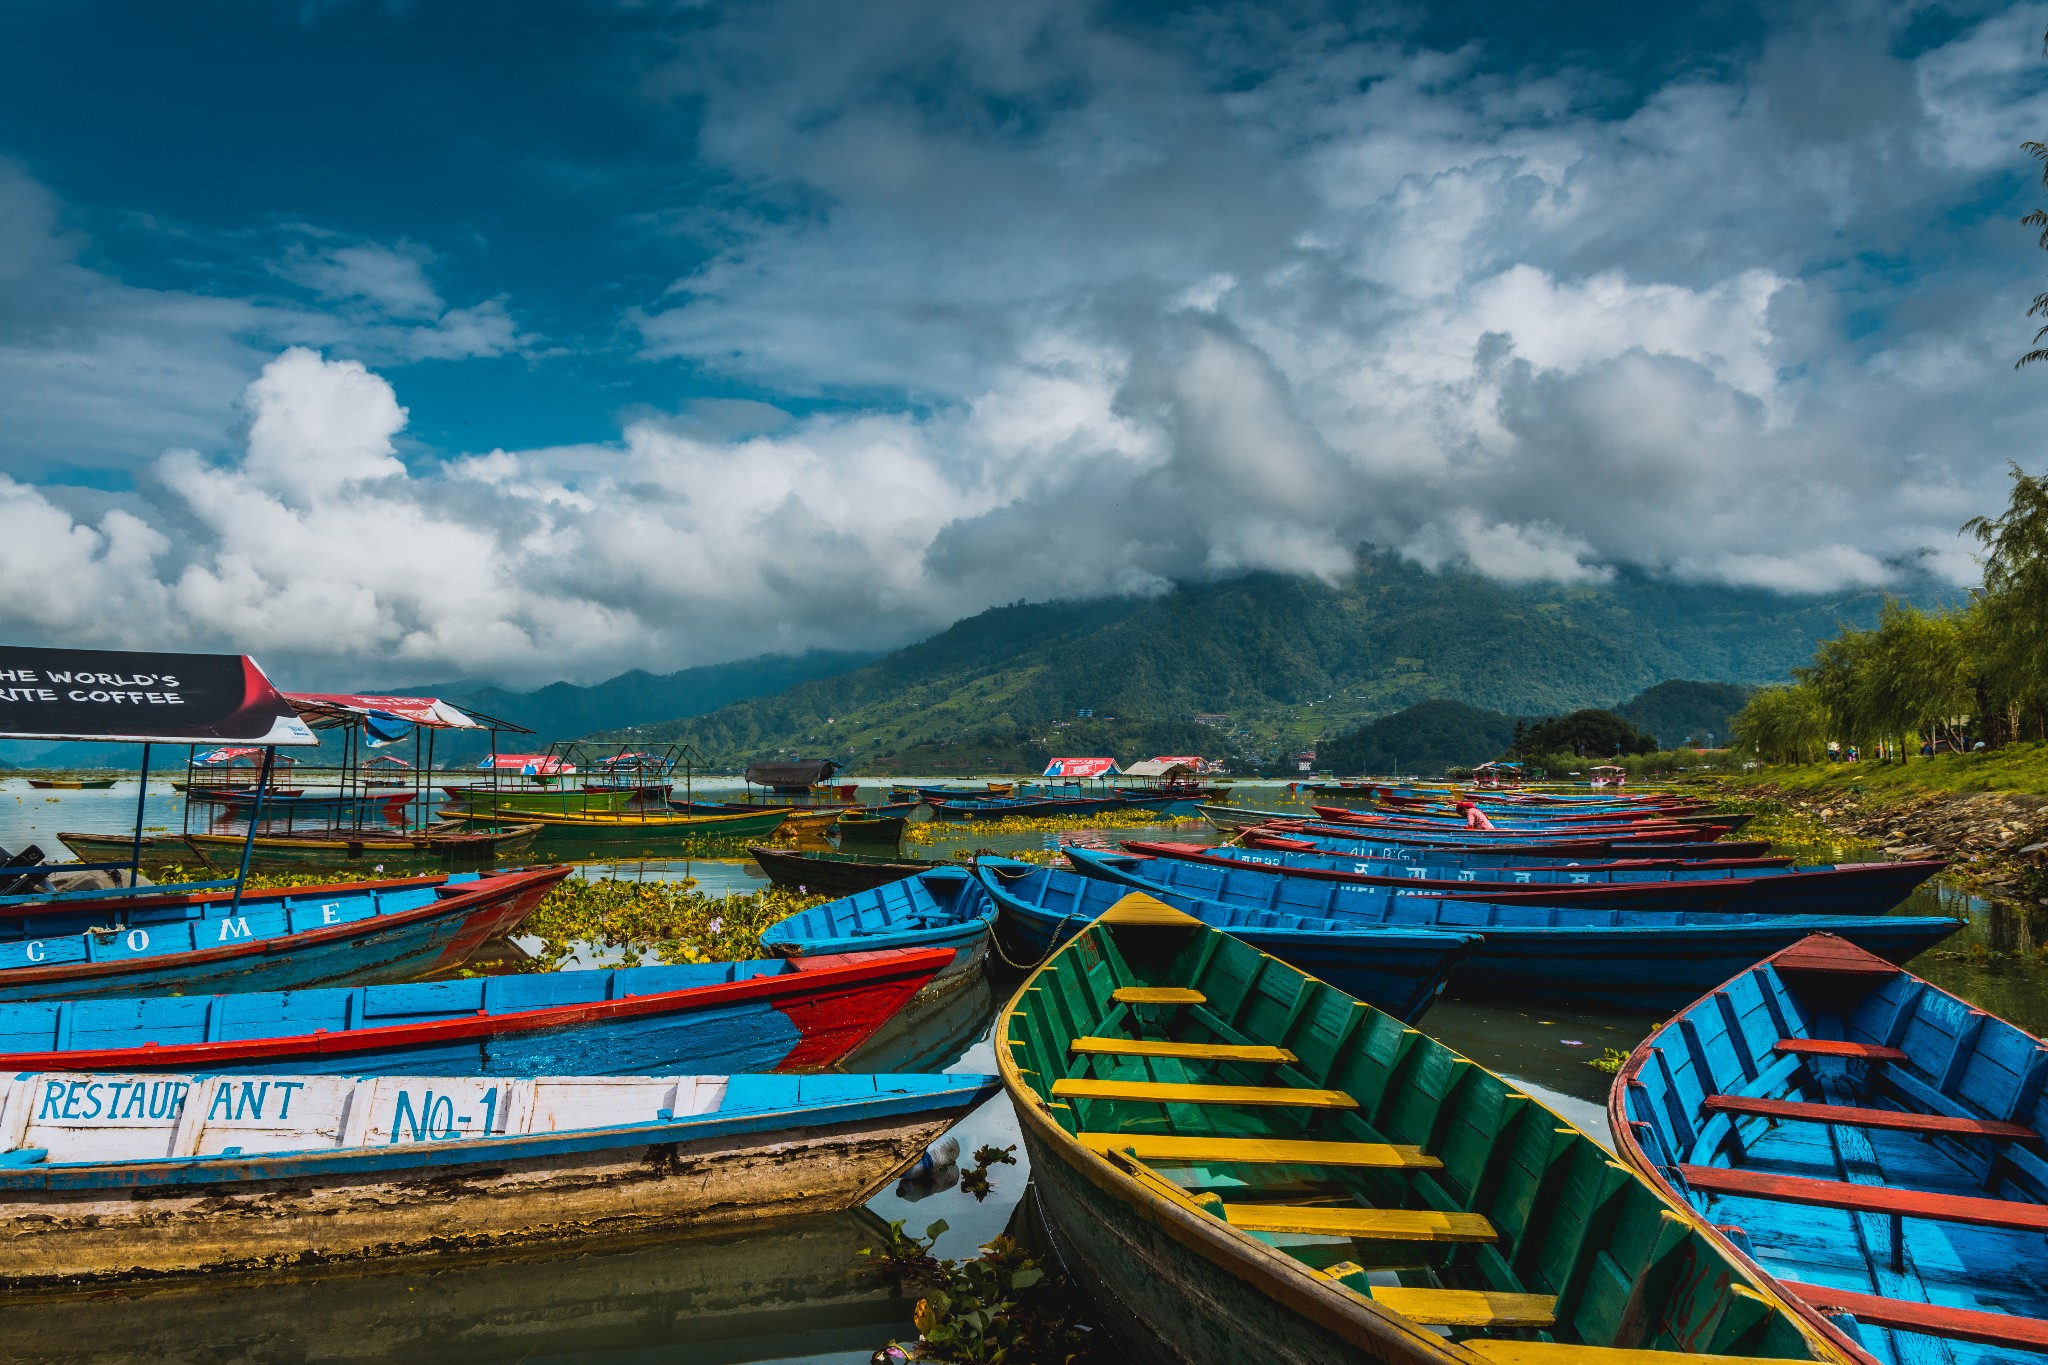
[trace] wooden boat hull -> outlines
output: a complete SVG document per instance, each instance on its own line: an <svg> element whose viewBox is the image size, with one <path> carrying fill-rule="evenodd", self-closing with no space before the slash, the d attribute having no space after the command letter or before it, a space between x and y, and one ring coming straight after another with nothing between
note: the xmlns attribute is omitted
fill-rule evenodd
<svg viewBox="0 0 2048 1365"><path fill-rule="evenodd" d="M0 946L0 1001L46 1000L89 995L138 996L295 989L304 986L371 984L407 978L458 965L483 943L511 931L571 869L552 867L493 874L450 874L454 878L475 878L451 895L372 918L324 923L317 904L320 888L296 888L291 898L249 898L245 915L170 921L137 919L138 914L178 913L186 906L225 905L228 893L152 896L29 907L29 925L51 914L74 921L81 916L118 927L111 934L83 936L89 945L84 960L54 961L54 949L69 938L18 936ZM253 907L279 899L295 899L299 909L277 933L255 928ZM377 890L379 883L328 888L351 895ZM176 949L181 932L193 947ZM242 934L221 926L242 925Z"/></svg>
<svg viewBox="0 0 2048 1365"><path fill-rule="evenodd" d="M499 831L476 830L450 834L431 833L391 834L373 830L257 836L250 850L250 868L263 871L348 871L377 869L389 873L480 870L525 855L540 831L539 825L529 824ZM170 868L211 871L230 877L239 868L245 841L240 835L201 834L146 836L141 845L141 866L151 876ZM121 862L132 856L133 840L116 835L61 833L57 837L83 861Z"/></svg>
<svg viewBox="0 0 2048 1365"><path fill-rule="evenodd" d="M1099 1175L1044 1131L1051 1125L1020 1103L1018 1117L1041 1212L1062 1262L1097 1305L1097 1319L1113 1332L1123 1358L1149 1365L1210 1365L1231 1360L1265 1365L1422 1365L1470 1359L1440 1346L1359 1313L1346 1322L1308 1318L1312 1287L1265 1271L1257 1254L1236 1246L1177 1210L1133 1206Z"/></svg>
<svg viewBox="0 0 2048 1365"><path fill-rule="evenodd" d="M1628 1165L1717 1226L1730 1251L1768 1276L1846 1351L1890 1365L2041 1360L2048 1352L2048 1164L2041 1145L2048 1126L2048 1043L1832 936L1815 935L1738 972L1644 1041L1618 1072L1608 1102L1617 1151Z"/></svg>
<svg viewBox="0 0 2048 1365"><path fill-rule="evenodd" d="M29 779L29 786L34 789L83 790L103 790L112 788L116 779L110 778L99 779Z"/></svg>
<svg viewBox="0 0 2048 1365"><path fill-rule="evenodd" d="M447 798L464 811L471 813L512 812L522 814L540 813L551 814L614 813L626 811L634 799L634 792L628 789L608 790L554 789L542 790L496 789L486 786L449 786L442 789Z"/></svg>
<svg viewBox="0 0 2048 1365"><path fill-rule="evenodd" d="M888 1246L887 1227L874 1213L855 1209L740 1231L660 1232L584 1246L573 1256L541 1248L384 1265L277 1270L239 1279L101 1286L89 1295L16 1291L0 1322L0 1358L54 1365L154 1365L189 1358L194 1343L234 1342L245 1355L280 1361L350 1361L362 1365L501 1365L505 1361L631 1359L663 1347L680 1359L698 1351L723 1359L732 1341L769 1336L780 1351L807 1358L912 1333L911 1302L876 1276L860 1253Z"/></svg>
<svg viewBox="0 0 2048 1365"><path fill-rule="evenodd" d="M1460 961L1449 992L1474 999L1511 999L1632 1011L1665 1012L1681 1006L1740 968L1819 930L1836 933L1889 960L1903 962L1954 934L1966 920L1916 916L1826 916L1584 908L1392 895L1385 889L1285 878L1254 868L1222 868L1173 860L1144 860L1070 849L1067 857L1082 873L1157 896L1198 899L1250 911L1276 911L1343 922L1451 930L1482 934L1485 940Z"/></svg>
<svg viewBox="0 0 2048 1365"><path fill-rule="evenodd" d="M0 1285L13 1288L145 1277L250 1273L285 1267L635 1234L666 1229L741 1226L845 1209L874 1194L994 1088L986 1077L877 1077L875 1081L931 1082L901 1095L880 1094L866 1104L649 1124L609 1131L316 1153L0 1170Z"/></svg>
<svg viewBox="0 0 2048 1365"><path fill-rule="evenodd" d="M1947 864L1936 860L1810 868L1707 871L1601 871L1577 868L1467 869L1445 878L1426 877L1427 865L1416 864L1395 873L1392 866L1335 855L1264 849L1216 849L1160 842L1129 841L1125 846L1132 853L1219 866L1253 866L1281 875L1422 894L1500 902L1653 910L1730 911L1753 913L1875 915L1893 908Z"/></svg>
<svg viewBox="0 0 2048 1365"><path fill-rule="evenodd" d="M766 1073L815 1069L836 1064L869 1039L954 960L950 951L910 948L810 959L630 968L236 996L195 996L0 1004L0 1065L16 1071L99 1070L164 1072L536 1076Z"/></svg>
<svg viewBox="0 0 2048 1365"><path fill-rule="evenodd" d="M1004 1014L994 1051L1029 1151L1040 1206L1061 1259L1103 1303L1097 1317L1131 1359L1185 1365L1219 1362L1549 1362L1584 1365L1603 1360L1652 1365L1662 1352L1700 1351L1777 1359L1843 1359L1710 1240L1694 1219L1615 1166L1603 1148L1524 1093L1423 1035L1145 896L1127 896L1028 978ZM1459 1240L1491 1244L1498 1255L1456 1253ZM1544 1327L1552 1342L1530 1342L1529 1325Z"/></svg>
<svg viewBox="0 0 2048 1365"><path fill-rule="evenodd" d="M747 851L774 885L833 895L844 896L907 878L946 864L930 861L860 856L852 854L776 848L755 845Z"/></svg>
<svg viewBox="0 0 2048 1365"><path fill-rule="evenodd" d="M1603 837L1562 839L1474 834L1423 835L1359 825L1331 824L1280 813L1232 807L1204 806L1200 809L1215 827L1229 831L1265 827L1289 836L1309 838L1333 852L1363 851L1374 857L1426 856L1436 851L1485 853L1511 857L1521 856L1549 860L1586 858L1691 860L1763 857L1771 852L1767 841L1674 842L1634 838L1614 839Z"/></svg>
<svg viewBox="0 0 2048 1365"><path fill-rule="evenodd" d="M1266 913L1252 913L1160 892L1161 900L1407 1022L1416 1022L1444 991L1458 968L1482 942L1477 933L1404 928L1380 929ZM1128 888L1056 870L984 859L975 872L1001 911L997 929L1007 961L1036 965L1121 898Z"/></svg>
<svg viewBox="0 0 2048 1365"><path fill-rule="evenodd" d="M1582 866L1621 870L1707 873L1712 872L1790 868L1795 860L1789 856L1652 858L1603 854L1589 857L1563 857L1482 850L1369 844L1302 833L1253 829L1238 832L1236 847L1315 853L1379 862L1450 867L1458 869L1492 869L1488 879L1496 879L1500 869L1560 868ZM1700 844L1694 848L1711 849L1719 846Z"/></svg>

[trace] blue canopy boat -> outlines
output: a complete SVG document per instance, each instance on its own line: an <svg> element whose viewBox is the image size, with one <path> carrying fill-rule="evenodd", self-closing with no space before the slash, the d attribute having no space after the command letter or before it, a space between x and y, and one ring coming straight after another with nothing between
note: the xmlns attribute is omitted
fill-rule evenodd
<svg viewBox="0 0 2048 1365"><path fill-rule="evenodd" d="M875 887L790 915L762 933L763 948L778 954L830 954L881 948L944 947L955 955L939 976L949 977L975 969L984 957L996 907L978 881L964 868L947 866Z"/></svg>
<svg viewBox="0 0 2048 1365"><path fill-rule="evenodd" d="M1217 866L1254 866L1291 877L1423 893L1500 901L1617 908L1790 913L1876 914L1890 909L1947 864L1939 860L1812 867L1673 870L1602 869L1584 866L1483 869L1436 868L1424 863L1393 863L1321 853L1133 841L1124 845L1132 853Z"/></svg>
<svg viewBox="0 0 2048 1365"><path fill-rule="evenodd" d="M1162 893L1157 898L1213 927L1229 932L1254 947L1368 1001L1386 1013L1414 1023L1441 994L1454 969L1481 941L1477 933L1405 927L1371 927L1271 912L1239 909ZM1002 938L1013 946L1005 952L1012 962L1036 964L1125 896L1130 888L1011 860L983 858L975 871L1001 911Z"/></svg>
<svg viewBox="0 0 2048 1365"><path fill-rule="evenodd" d="M259 1271L326 1261L638 1232L729 1226L851 1207L886 1185L952 1123L999 1089L987 1075L652 1076L515 1079L462 1076L197 1075L26 1073L0 1083L0 1227L35 1231L11 1237L3 1280L10 1288L124 1277Z"/></svg>
<svg viewBox="0 0 2048 1365"><path fill-rule="evenodd" d="M142 887L128 894L55 895L30 903L0 902L0 1002L101 995L126 996L254 990L383 982L457 965L483 942L511 931L571 869L557 866L501 872L475 873L305 887L238 895L233 887L198 890Z"/></svg>
<svg viewBox="0 0 2048 1365"><path fill-rule="evenodd" d="M491 976L409 984L219 995L84 999L0 1004L0 1069L15 1071L74 1069L176 1071L519 1075L645 1073L679 1070L768 1072L833 1066L885 1024L952 959L942 950L909 948L815 960L768 960Z"/></svg>
<svg viewBox="0 0 2048 1365"><path fill-rule="evenodd" d="M1069 846L1065 856L1085 875L1153 895L1343 922L1481 933L1485 939L1459 963L1451 993L1478 998L1515 998L1631 1010L1666 1011L1679 1007L1733 972L1816 931L1834 932L1890 960L1904 961L1956 932L1967 921L1942 917L1890 916L1857 917L1580 908L1395 894L1392 890L1280 876L1248 865L1231 867L1103 853Z"/></svg>
<svg viewBox="0 0 2048 1365"><path fill-rule="evenodd" d="M1960 1365L2048 1359L2048 1043L1838 938L1816 934L1737 974L1645 1040L1617 1074L1608 1105L1617 1149L1630 1166L1703 1216L1729 1246L1770 1276L1813 1322L1862 1358L1897 1365L1936 1360Z"/></svg>

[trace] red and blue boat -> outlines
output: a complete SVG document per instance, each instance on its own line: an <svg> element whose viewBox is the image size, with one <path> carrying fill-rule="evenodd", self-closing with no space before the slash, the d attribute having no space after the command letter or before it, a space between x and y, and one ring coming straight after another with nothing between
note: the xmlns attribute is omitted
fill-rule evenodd
<svg viewBox="0 0 2048 1365"><path fill-rule="evenodd" d="M0 1002L102 995L208 994L401 980L461 964L480 944L510 932L572 868L551 867L335 884L236 894L233 887L142 889L134 893L43 897L27 903L0 902Z"/></svg>
<svg viewBox="0 0 2048 1365"><path fill-rule="evenodd" d="M1616 1151L1667 1196L1697 1211L1727 1247L1764 1275L1854 1359L1900 1365L1937 1361L1972 1365L2048 1358L2048 1043L1843 940L1817 934L1735 974L1644 1040L1617 1074L1608 1105Z"/></svg>
<svg viewBox="0 0 2048 1365"><path fill-rule="evenodd" d="M476 977L419 983L221 995L73 999L0 1004L0 1068L19 1071L84 1070L434 1074L494 1076L792 1071L832 1066L870 1037L952 961L943 950L910 948L836 956Z"/></svg>
<svg viewBox="0 0 2048 1365"><path fill-rule="evenodd" d="M1716 982L1815 931L1833 932L1893 961L1902 962L1958 931L1965 920L1934 916L1827 916L1591 908L1400 895L1390 889L1282 876L1251 866L1140 858L1069 847L1065 856L1085 875L1149 894L1359 925L1408 927L1483 934L1484 938L1458 965L1451 993L1476 998L1520 999L1625 1010L1665 1012L1680 1007Z"/></svg>
<svg viewBox="0 0 2048 1365"><path fill-rule="evenodd" d="M1484 869L1387 862L1314 852L1203 846L1166 842L1130 841L1123 846L1132 854L1220 866L1251 866L1285 876L1472 899L1597 907L1777 913L1877 914L1892 908L1947 864L1938 860L1809 867L1654 869L1581 866Z"/></svg>

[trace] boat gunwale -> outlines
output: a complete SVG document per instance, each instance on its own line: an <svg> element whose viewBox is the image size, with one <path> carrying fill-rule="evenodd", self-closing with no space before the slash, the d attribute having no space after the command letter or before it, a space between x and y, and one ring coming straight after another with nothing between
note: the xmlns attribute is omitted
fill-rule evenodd
<svg viewBox="0 0 2048 1365"><path fill-rule="evenodd" d="M951 1107L945 1100L973 1096L957 1105L964 1113L1000 1091L998 1079L983 1073L859 1073L892 1079L939 1080L951 1078L960 1083L897 1094L877 1094L823 1103L588 1128L481 1138L434 1139L372 1147L132 1159L127 1161L56 1163L0 1168L0 1204L14 1191L50 1193L211 1185L230 1195L242 1186L296 1179L375 1174L394 1170L540 1159L643 1145L677 1145L694 1140L808 1127L803 1116L831 1112L849 1123ZM241 1170L223 1178L221 1170ZM802 1077L779 1076L795 1083Z"/></svg>
<svg viewBox="0 0 2048 1365"><path fill-rule="evenodd" d="M89 980L221 962L235 958L275 954L409 926L415 922L475 912L503 897L517 898L538 887L542 894L575 871L571 865L556 865L480 873L472 887L405 910L373 914L370 918L319 926L266 938L241 939L216 947L125 958L34 966L0 967L0 990L11 984L41 984L52 981ZM307 893L339 888L353 894L395 886L401 887L432 878L412 878L380 883L338 883L283 889L279 898L287 899ZM190 897L150 900L145 903L168 906L183 901L220 899L218 894L194 893ZM518 878L526 884L512 890L484 878ZM52 940L92 937L90 932L47 936ZM76 902L55 907L75 911ZM442 876L437 891L446 888L447 876ZM124 902L124 909L138 902Z"/></svg>

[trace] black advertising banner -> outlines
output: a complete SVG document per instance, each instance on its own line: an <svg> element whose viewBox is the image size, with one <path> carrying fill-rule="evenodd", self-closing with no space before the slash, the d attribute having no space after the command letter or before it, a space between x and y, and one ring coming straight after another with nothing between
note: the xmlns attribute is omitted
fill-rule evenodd
<svg viewBox="0 0 2048 1365"><path fill-rule="evenodd" d="M0 738L191 743L241 742L262 745L307 745L319 742L254 661L246 656L37 648L0 646Z"/></svg>

